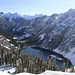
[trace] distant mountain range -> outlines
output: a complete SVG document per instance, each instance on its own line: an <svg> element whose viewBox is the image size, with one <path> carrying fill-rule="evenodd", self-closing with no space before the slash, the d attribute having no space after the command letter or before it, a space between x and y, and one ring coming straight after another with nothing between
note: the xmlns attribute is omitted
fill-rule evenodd
<svg viewBox="0 0 75 75"><path fill-rule="evenodd" d="M0 12L0 29L6 29L10 27L11 26L13 26L18 23L28 21L26 20L30 20L34 18L44 16L41 14L35 14L34 16L24 15L23 16L17 13L13 13L13 14L9 12L10 13L6 13Z"/></svg>
<svg viewBox="0 0 75 75"><path fill-rule="evenodd" d="M13 13L13 14L9 12L10 13L6 13L0 12L0 16L1 15L7 19L10 19L16 22L16 23L20 22L24 22L26 20L30 20L34 18L43 16L43 14L35 14L34 16L26 15L22 15L17 13Z"/></svg>
<svg viewBox="0 0 75 75"><path fill-rule="evenodd" d="M43 14L36 14L32 16L28 15L23 15L23 17L27 20L31 20L31 19L43 16Z"/></svg>
<svg viewBox="0 0 75 75"><path fill-rule="evenodd" d="M60 14L54 14L50 16L42 15L38 16L34 15L36 16L30 16L32 17L24 15L23 17L20 15L16 13L12 14L11 13L5 14L4 15L1 11L0 15L1 13L0 18L0 28L3 29L1 28L5 29L5 28L10 30L11 33L16 37L20 39L21 39L27 43L25 44L29 44L33 46L36 46L49 49L49 50L53 50L59 53L60 53L66 57L71 60L71 61L75 66L75 59L74 61L75 55L75 9L70 9L70 10L64 13Z"/></svg>

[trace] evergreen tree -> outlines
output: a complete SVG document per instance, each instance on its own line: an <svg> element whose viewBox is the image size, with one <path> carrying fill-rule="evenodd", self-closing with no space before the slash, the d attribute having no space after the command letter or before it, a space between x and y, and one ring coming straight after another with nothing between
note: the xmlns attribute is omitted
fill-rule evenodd
<svg viewBox="0 0 75 75"><path fill-rule="evenodd" d="M1 56L0 58L0 66L1 64Z"/></svg>
<svg viewBox="0 0 75 75"><path fill-rule="evenodd" d="M56 71L57 70L56 63L56 57L54 61L54 66L53 71Z"/></svg>
<svg viewBox="0 0 75 75"><path fill-rule="evenodd" d="M40 65L40 72L41 72L43 64L43 60L41 56Z"/></svg>
<svg viewBox="0 0 75 75"><path fill-rule="evenodd" d="M62 72L65 72L66 64L64 62L63 65Z"/></svg>
<svg viewBox="0 0 75 75"><path fill-rule="evenodd" d="M19 63L17 72L20 73L21 71L21 67Z"/></svg>
<svg viewBox="0 0 75 75"><path fill-rule="evenodd" d="M74 72L74 67L75 66L71 65L71 72Z"/></svg>
<svg viewBox="0 0 75 75"><path fill-rule="evenodd" d="M8 62L7 53L6 55L5 53L5 63L7 66Z"/></svg>
<svg viewBox="0 0 75 75"><path fill-rule="evenodd" d="M38 56L38 68L40 65L40 56Z"/></svg>
<svg viewBox="0 0 75 75"><path fill-rule="evenodd" d="M54 66L53 63L53 57L51 57L51 69L52 71Z"/></svg>
<svg viewBox="0 0 75 75"><path fill-rule="evenodd" d="M32 63L31 61L29 69L29 73L32 73L33 72Z"/></svg>
<svg viewBox="0 0 75 75"><path fill-rule="evenodd" d="M51 62L53 65L53 57L51 57Z"/></svg>
<svg viewBox="0 0 75 75"><path fill-rule="evenodd" d="M18 74L17 69L14 74L17 74L17 72Z"/></svg>
<svg viewBox="0 0 75 75"><path fill-rule="evenodd" d="M52 64L50 60L49 66L49 70L52 70Z"/></svg>
<svg viewBox="0 0 75 75"><path fill-rule="evenodd" d="M29 64L29 57L27 53L26 58L26 62L27 70L28 72Z"/></svg>
<svg viewBox="0 0 75 75"><path fill-rule="evenodd" d="M38 56L36 52L35 61L35 65L37 62L37 58Z"/></svg>
<svg viewBox="0 0 75 75"><path fill-rule="evenodd" d="M15 53L15 49L16 48L12 47L12 54Z"/></svg>
<svg viewBox="0 0 75 75"><path fill-rule="evenodd" d="M30 52L30 60L32 60L32 57Z"/></svg>
<svg viewBox="0 0 75 75"><path fill-rule="evenodd" d="M48 55L47 62L47 70L49 70L49 57Z"/></svg>
<svg viewBox="0 0 75 75"><path fill-rule="evenodd" d="M44 63L43 67L44 65L44 71L43 69L44 73L46 69L46 62L44 61L43 65Z"/></svg>
<svg viewBox="0 0 75 75"><path fill-rule="evenodd" d="M10 52L9 57L10 66L12 66L12 52L11 54Z"/></svg>
<svg viewBox="0 0 75 75"><path fill-rule="evenodd" d="M14 59L14 63L16 67L17 65L16 64L17 58L15 53Z"/></svg>
<svg viewBox="0 0 75 75"><path fill-rule="evenodd" d="M9 61L9 51L7 49L7 64Z"/></svg>
<svg viewBox="0 0 75 75"><path fill-rule="evenodd" d="M12 57L12 63L13 65L11 66L14 66L14 54Z"/></svg>
<svg viewBox="0 0 75 75"><path fill-rule="evenodd" d="M19 54L20 56L21 52L20 43L19 45L18 43Z"/></svg>
<svg viewBox="0 0 75 75"><path fill-rule="evenodd" d="M23 71L26 66L26 61L24 59L24 62L22 66L23 66L22 69L23 67Z"/></svg>
<svg viewBox="0 0 75 75"><path fill-rule="evenodd" d="M23 55L21 55L21 61L23 65Z"/></svg>
<svg viewBox="0 0 75 75"><path fill-rule="evenodd" d="M2 58L1 62L2 60L2 66L4 63L4 59L3 58L4 52L4 48L2 48L1 51L1 60Z"/></svg>

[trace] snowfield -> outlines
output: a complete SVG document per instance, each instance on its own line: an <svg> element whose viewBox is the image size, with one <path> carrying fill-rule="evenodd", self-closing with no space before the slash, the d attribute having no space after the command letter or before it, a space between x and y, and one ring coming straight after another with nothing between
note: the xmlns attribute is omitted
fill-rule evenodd
<svg viewBox="0 0 75 75"><path fill-rule="evenodd" d="M1 75L5 75L6 72L6 75L10 75L8 73L9 71L11 75L15 72L16 68L7 66L0 66L0 75ZM5 74L3 74L3 73L4 73Z"/></svg>
<svg viewBox="0 0 75 75"><path fill-rule="evenodd" d="M16 69L17 68L6 66L0 66L0 75L75 75L75 73L71 73L58 71L50 71L48 70L43 73L39 74L37 74L25 73L26 72L22 73L14 74L14 73ZM75 67L74 68L75 70ZM11 73L8 73L9 72Z"/></svg>
<svg viewBox="0 0 75 75"><path fill-rule="evenodd" d="M49 70L45 71L45 72L40 74L36 74L24 73L15 74L16 75L75 75L75 73L69 73L56 71L47 71ZM0 75L15 75L13 74L8 74L10 73L2 72L0 70Z"/></svg>

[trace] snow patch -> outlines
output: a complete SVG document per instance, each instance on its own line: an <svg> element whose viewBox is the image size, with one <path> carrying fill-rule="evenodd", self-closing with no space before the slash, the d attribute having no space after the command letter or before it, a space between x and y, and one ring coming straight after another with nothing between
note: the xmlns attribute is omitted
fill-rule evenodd
<svg viewBox="0 0 75 75"><path fill-rule="evenodd" d="M50 55L50 56L59 60L63 60L63 59L54 55Z"/></svg>
<svg viewBox="0 0 75 75"><path fill-rule="evenodd" d="M13 13L10 17L10 19L14 19L13 18L15 19L21 17L22 17L22 15L17 13Z"/></svg>
<svg viewBox="0 0 75 75"><path fill-rule="evenodd" d="M9 67L9 66L0 66L0 73L3 72L4 73L4 75L8 74L9 71L12 74L15 72L16 68L13 67ZM5 73L7 73L5 74ZM1 74L0 74L1 75Z"/></svg>
<svg viewBox="0 0 75 75"><path fill-rule="evenodd" d="M19 29L16 30L19 31L23 28L21 26Z"/></svg>
<svg viewBox="0 0 75 75"><path fill-rule="evenodd" d="M42 21L46 22L50 17L48 16Z"/></svg>
<svg viewBox="0 0 75 75"><path fill-rule="evenodd" d="M0 71L0 75L11 75L9 73L3 72Z"/></svg>
<svg viewBox="0 0 75 75"><path fill-rule="evenodd" d="M30 34L26 34L24 35L23 36L23 37L27 37L27 38L31 36Z"/></svg>
<svg viewBox="0 0 75 75"><path fill-rule="evenodd" d="M57 56L53 55L49 55L54 58Z"/></svg>
<svg viewBox="0 0 75 75"><path fill-rule="evenodd" d="M14 27L12 31L13 31L14 33L15 29Z"/></svg>
<svg viewBox="0 0 75 75"><path fill-rule="evenodd" d="M5 39L8 41L10 41L10 39Z"/></svg>
<svg viewBox="0 0 75 75"><path fill-rule="evenodd" d="M48 71L43 72L45 73L37 74L25 73L20 73L15 75L75 75L75 73L69 73L58 71L52 71L46 70Z"/></svg>
<svg viewBox="0 0 75 75"><path fill-rule="evenodd" d="M19 39L17 37L13 37L13 39Z"/></svg>
<svg viewBox="0 0 75 75"><path fill-rule="evenodd" d="M42 40L43 40L45 35L46 34L42 34L39 36L41 41Z"/></svg>
<svg viewBox="0 0 75 75"><path fill-rule="evenodd" d="M10 48L6 46L3 46L6 48L10 50Z"/></svg>

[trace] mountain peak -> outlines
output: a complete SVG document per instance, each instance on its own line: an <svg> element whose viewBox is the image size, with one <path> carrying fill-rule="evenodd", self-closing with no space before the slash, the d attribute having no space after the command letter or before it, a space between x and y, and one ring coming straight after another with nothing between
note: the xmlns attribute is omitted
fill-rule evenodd
<svg viewBox="0 0 75 75"><path fill-rule="evenodd" d="M75 9L69 9L69 12L75 12Z"/></svg>
<svg viewBox="0 0 75 75"><path fill-rule="evenodd" d="M9 17L13 14L9 12L7 14L6 12L3 16L7 18L11 18Z"/></svg>
<svg viewBox="0 0 75 75"><path fill-rule="evenodd" d="M21 17L22 17L22 15L17 13L13 13L11 16L11 18L16 18L14 19Z"/></svg>
<svg viewBox="0 0 75 75"><path fill-rule="evenodd" d="M0 14L5 14L2 12L0 12Z"/></svg>
<svg viewBox="0 0 75 75"><path fill-rule="evenodd" d="M29 15L23 15L23 16L26 20L30 20L34 18L43 16L43 14L36 14L31 16Z"/></svg>
<svg viewBox="0 0 75 75"><path fill-rule="evenodd" d="M68 15L72 15L75 14L75 9L71 9L66 12Z"/></svg>

